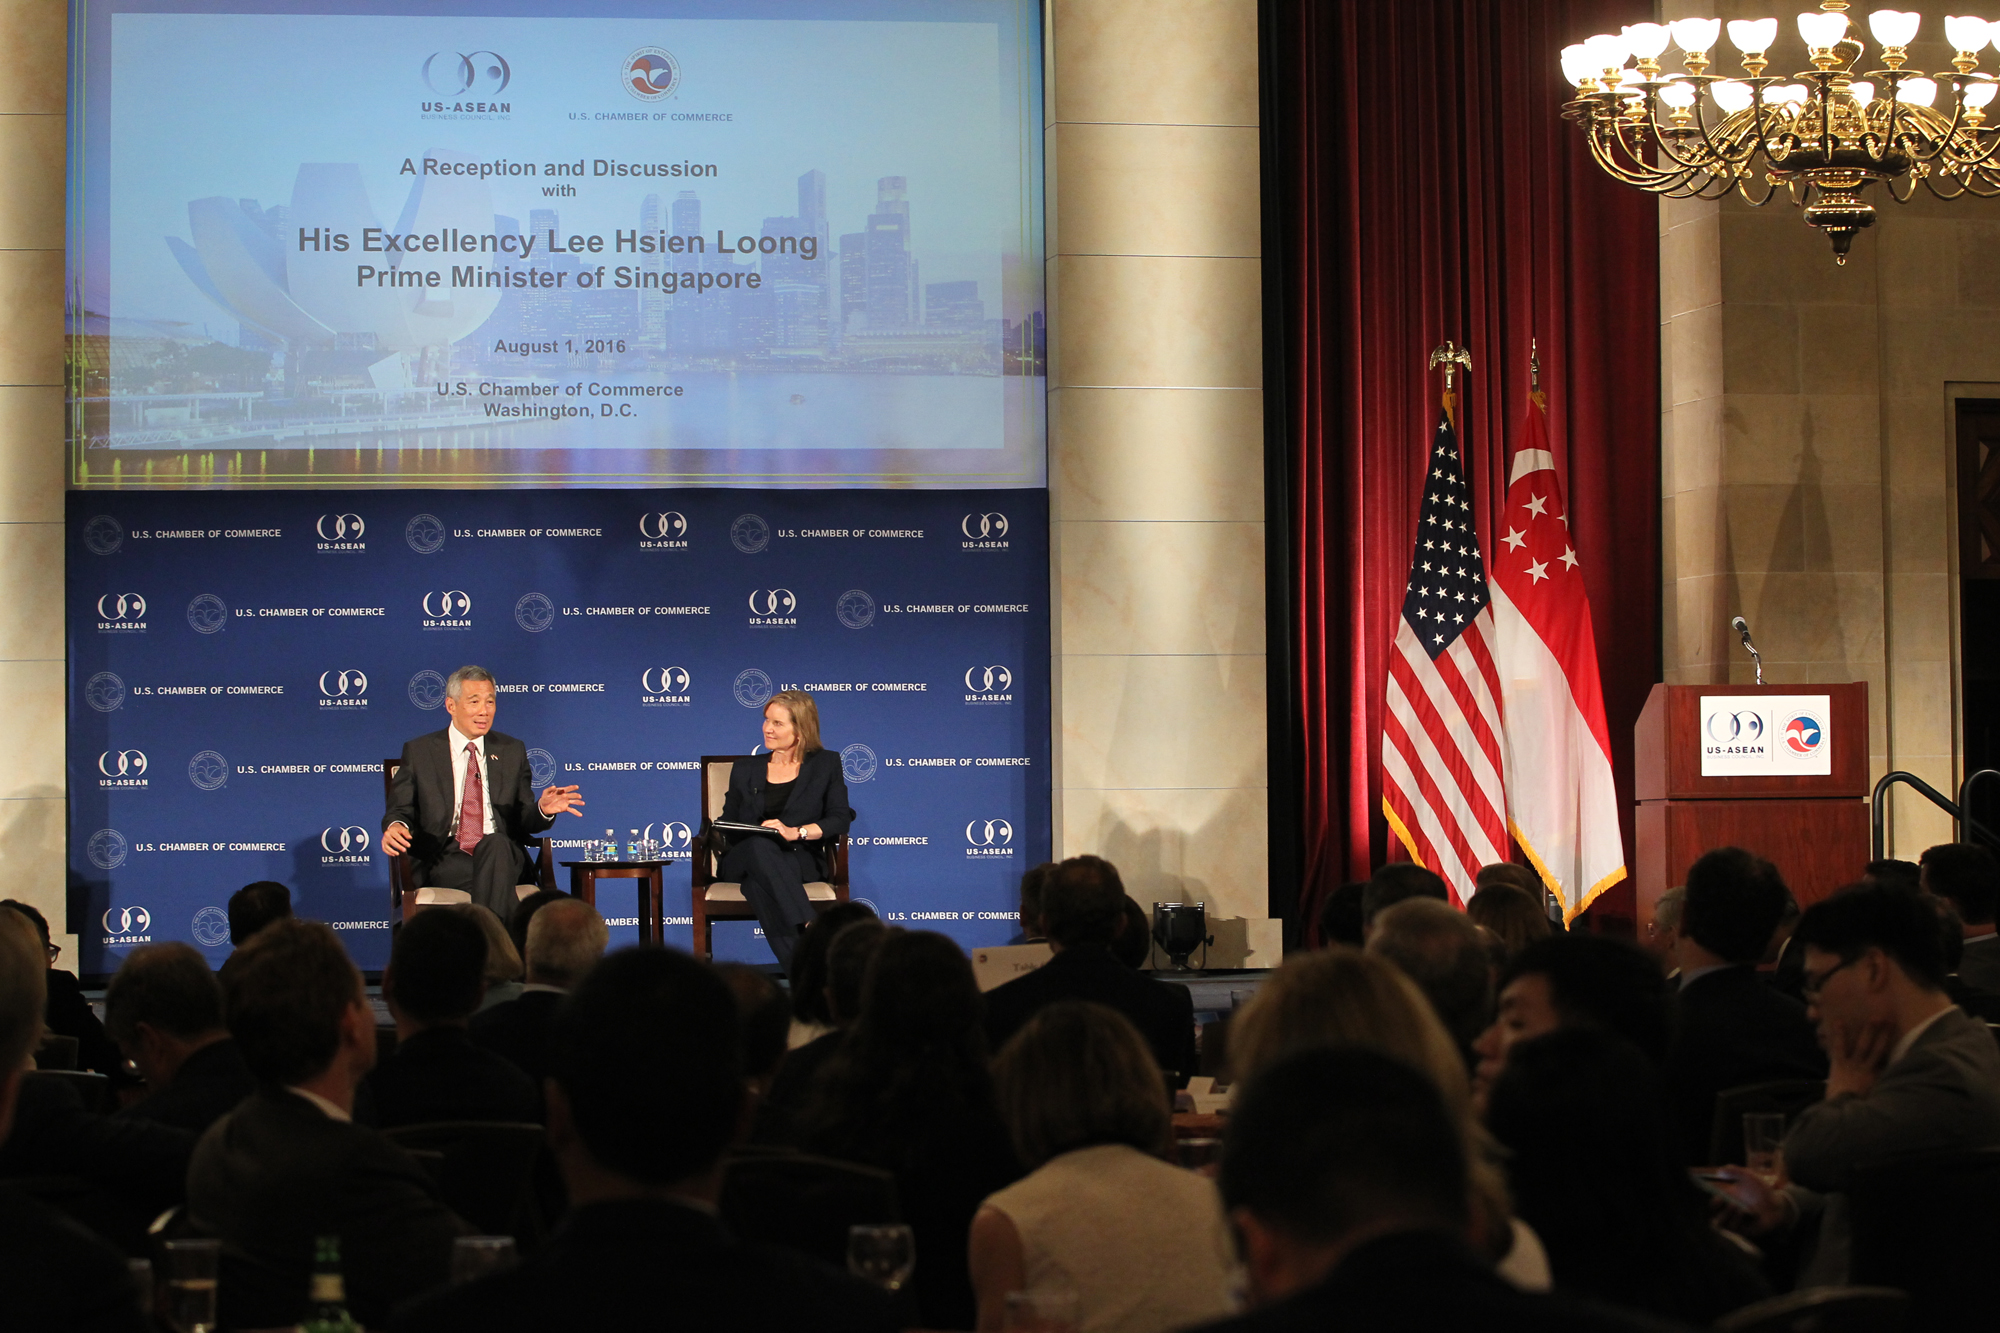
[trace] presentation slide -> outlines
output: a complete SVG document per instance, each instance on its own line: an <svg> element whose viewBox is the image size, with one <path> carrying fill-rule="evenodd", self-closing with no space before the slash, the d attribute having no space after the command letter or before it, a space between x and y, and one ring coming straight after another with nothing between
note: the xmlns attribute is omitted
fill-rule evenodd
<svg viewBox="0 0 2000 1333"><path fill-rule="evenodd" d="M1036 488L1046 484L1040 13L1035 0L818 0L814 4L517 0L407 6L327 0L302 13L277 3L108 1L73 9L68 219L69 482L76 489L474 487Z"/></svg>

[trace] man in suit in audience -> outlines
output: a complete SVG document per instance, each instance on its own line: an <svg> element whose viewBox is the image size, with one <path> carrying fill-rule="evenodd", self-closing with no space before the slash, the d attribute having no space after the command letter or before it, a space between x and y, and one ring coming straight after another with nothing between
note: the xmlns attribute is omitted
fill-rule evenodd
<svg viewBox="0 0 2000 1333"><path fill-rule="evenodd" d="M1364 931L1371 929L1378 914L1396 903L1417 897L1430 898L1450 904L1450 893L1444 881L1434 872L1412 862L1389 862L1378 868L1368 881L1362 895L1362 911Z"/></svg>
<svg viewBox="0 0 2000 1333"><path fill-rule="evenodd" d="M549 1033L558 1005L602 956L608 942L608 927L593 905L567 897L544 905L529 921L525 961L526 981L520 997L475 1014L468 1028L473 1041L525 1071L539 1088L550 1070Z"/></svg>
<svg viewBox="0 0 2000 1333"><path fill-rule="evenodd" d="M1491 1023L1493 954L1480 930L1463 912L1427 896L1402 900L1377 914L1366 948L1392 962L1422 990L1471 1067L1476 1061L1471 1045Z"/></svg>
<svg viewBox="0 0 2000 1333"><path fill-rule="evenodd" d="M1606 936L1567 933L1534 942L1517 955L1499 977L1496 1020L1475 1042L1474 1101L1482 1106L1485 1094L1504 1068L1507 1052L1514 1043L1568 1026L1595 1028L1625 1038L1657 1065L1666 1059L1673 1026L1671 999L1657 960L1634 944Z"/></svg>
<svg viewBox="0 0 2000 1333"><path fill-rule="evenodd" d="M104 1000L106 1030L146 1082L146 1097L121 1109L120 1116L180 1127L198 1135L254 1091L255 1083L223 1021L221 988L206 960L194 948L178 941L139 947L130 953L108 986Z"/></svg>
<svg viewBox="0 0 2000 1333"><path fill-rule="evenodd" d="M478 923L459 912L432 909L419 912L398 931L383 978L383 995L397 1026L397 1048L366 1077L365 1086L379 1128L462 1120L531 1123L540 1119L540 1089L530 1076L502 1057L473 1043L466 1025L483 998L487 940Z"/></svg>
<svg viewBox="0 0 2000 1333"><path fill-rule="evenodd" d="M1198 1070L1191 994L1186 987L1155 980L1124 965L1111 953L1111 945L1124 921L1124 888L1114 865L1096 856L1079 856L1060 863L1043 888L1042 920L1054 956L1039 968L985 994L987 1037L996 1052L1039 1009L1062 1000L1083 1000L1103 1004L1124 1014L1144 1035L1162 1069L1183 1081Z"/></svg>
<svg viewBox="0 0 2000 1333"><path fill-rule="evenodd" d="M1370 1050L1323 1048L1298 1053L1261 1072L1241 1092L1227 1126L1219 1183L1244 1255L1252 1312L1205 1326L1209 1333L1297 1333L1472 1329L1511 1333L1607 1333L1668 1327L1649 1319L1572 1299L1523 1292L1502 1279L1469 1244L1468 1169L1463 1139L1433 1083L1405 1065Z"/></svg>
<svg viewBox="0 0 2000 1333"><path fill-rule="evenodd" d="M1668 1107L1687 1164L1709 1162L1716 1095L1726 1089L1784 1079L1817 1079L1825 1077L1826 1061L1803 1005L1763 984L1756 969L1791 898L1775 866L1739 848L1721 848L1701 856L1687 874L1679 944L1678 1031L1662 1073Z"/></svg>
<svg viewBox="0 0 2000 1333"><path fill-rule="evenodd" d="M1961 918L1964 946L1957 972L1963 984L1977 991L2000 994L2000 931L1996 931L1996 911L2000 911L2000 862L1986 847L1969 843L1945 843L1926 849L1920 859L1920 887L1951 902Z"/></svg>
<svg viewBox="0 0 2000 1333"><path fill-rule="evenodd" d="M0 1186L0 1322L10 1328L64 1330L68 1333L143 1333L150 1325L141 1312L124 1258L110 1245L45 1204L8 1186ZM34 1049L42 1036L46 991L47 956L33 925L24 914L0 909L0 1143L6 1142L12 1130L16 1100Z"/></svg>
<svg viewBox="0 0 2000 1333"><path fill-rule="evenodd" d="M396 1303L447 1280L454 1239L471 1229L439 1200L430 1177L418 1162L373 1129L351 1123L356 1089L375 1061L375 1021L358 972L331 930L322 923L288 919L268 926L246 944L224 986L228 1023L260 1088L202 1136L187 1176L189 1220L250 1262L224 1274L221 1289L223 1326L254 1328L292 1326L304 1316L316 1237L338 1235L348 1307L358 1322L379 1327Z"/></svg>
<svg viewBox="0 0 2000 1333"><path fill-rule="evenodd" d="M568 1187L573 1209L553 1236L514 1270L431 1295L400 1310L391 1328L419 1333L558 1333L653 1327L828 1333L899 1328L897 1305L886 1293L797 1252L736 1241L716 1218L724 1152L738 1135L750 1108L743 1080L736 1003L713 968L675 950L627 949L594 967L557 1016L548 1102L548 1137Z"/></svg>
<svg viewBox="0 0 2000 1333"><path fill-rule="evenodd" d="M1987 1028L1954 1005L1943 990L1945 972L1937 914L1924 897L1899 888L1861 884L1809 907L1794 936L1804 951L1807 998L1831 1063L1825 1100L1799 1114L1782 1144L1790 1186L1773 1192L1745 1174L1737 1184L1749 1206L1732 1224L1756 1236L1777 1233L1818 1215L1818 1241L1800 1276L1799 1286L1841 1285L1847 1278L1851 1229L1845 1194L1855 1168L1900 1154L1921 1151L1947 1152L2000 1147L2000 1052Z"/></svg>

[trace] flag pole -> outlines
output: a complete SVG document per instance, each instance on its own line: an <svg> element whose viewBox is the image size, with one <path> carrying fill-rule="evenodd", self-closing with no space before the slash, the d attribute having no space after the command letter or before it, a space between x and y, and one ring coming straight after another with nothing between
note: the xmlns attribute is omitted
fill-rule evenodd
<svg viewBox="0 0 2000 1333"><path fill-rule="evenodd" d="M1448 339L1430 354L1427 369L1434 369L1443 364L1445 372L1445 381L1442 399L1442 406L1455 432L1458 428L1456 410L1458 397L1454 391L1454 378L1457 367L1463 366L1469 376L1472 369L1472 361L1468 349L1457 347L1452 340Z"/></svg>

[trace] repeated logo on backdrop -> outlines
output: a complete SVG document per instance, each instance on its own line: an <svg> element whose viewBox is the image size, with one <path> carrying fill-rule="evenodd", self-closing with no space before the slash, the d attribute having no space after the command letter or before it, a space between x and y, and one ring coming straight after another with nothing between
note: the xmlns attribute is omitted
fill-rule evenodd
<svg viewBox="0 0 2000 1333"><path fill-rule="evenodd" d="M446 675L468 661L493 671L500 694L495 728L527 743L530 785L578 784L589 806L550 830L558 860L574 860L591 838L637 834L685 857L700 827L700 757L761 752L760 711L777 692L800 688L818 701L824 746L838 754L856 813L850 862L855 891L892 918L949 931L970 946L1010 939L1020 871L1048 855L1047 574L1044 497L1016 491L995 511L992 492L712 492L199 492L72 496L69 517L71 868L89 903L81 968L101 975L140 937L227 949L227 921L217 904L248 881L271 878L291 885L301 914L330 922L365 968L385 962L391 913L380 835L384 764L411 738L445 726ZM718 956L769 959L747 925L718 926ZM687 868L668 871L668 917L687 917ZM605 915L628 919L634 907L612 886Z"/></svg>

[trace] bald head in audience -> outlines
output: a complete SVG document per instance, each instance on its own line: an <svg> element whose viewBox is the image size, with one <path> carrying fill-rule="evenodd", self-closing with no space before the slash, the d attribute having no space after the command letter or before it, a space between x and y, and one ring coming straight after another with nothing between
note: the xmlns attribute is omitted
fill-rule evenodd
<svg viewBox="0 0 2000 1333"><path fill-rule="evenodd" d="M573 989L604 954L608 941L608 927L594 906L575 898L567 898L547 904L533 916L527 931L527 983Z"/></svg>

